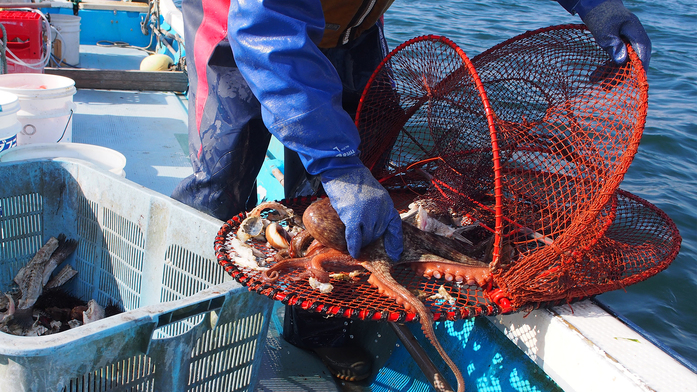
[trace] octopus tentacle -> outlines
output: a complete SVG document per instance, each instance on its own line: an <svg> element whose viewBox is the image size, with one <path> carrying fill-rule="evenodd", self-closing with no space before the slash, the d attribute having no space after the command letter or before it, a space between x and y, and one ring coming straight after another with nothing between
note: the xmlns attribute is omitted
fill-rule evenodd
<svg viewBox="0 0 697 392"><path fill-rule="evenodd" d="M307 271L321 283L329 283L329 272L350 272L364 268L361 264L349 255L330 248L325 248L316 247L309 256L297 258L291 258L280 261L268 269L262 272L262 277L268 281L273 281L277 280L282 272L303 269Z"/></svg>
<svg viewBox="0 0 697 392"><path fill-rule="evenodd" d="M361 269L363 268L362 264L350 256L334 249L328 248L324 248L326 249L312 258L308 269L317 280L322 283L329 283L329 272L350 272Z"/></svg>
<svg viewBox="0 0 697 392"><path fill-rule="evenodd" d="M327 247L326 247L318 241L314 239L307 248L305 252L305 256L311 256L320 253L323 249L327 249Z"/></svg>
<svg viewBox="0 0 697 392"><path fill-rule="evenodd" d="M280 262L287 259L291 258L290 254L289 249L279 249L277 253L273 255L273 260L276 262Z"/></svg>
<svg viewBox="0 0 697 392"><path fill-rule="evenodd" d="M262 278L268 281L274 281L278 279L281 272L297 269L306 269L310 264L312 257L304 257L300 258L292 258L283 260L277 263L273 266L266 270L262 272Z"/></svg>
<svg viewBox="0 0 697 392"><path fill-rule="evenodd" d="M289 254L291 258L297 258L306 256L305 251L306 253L307 249L313 241L314 239L308 231L304 230L294 236L291 240L289 250Z"/></svg>
<svg viewBox="0 0 697 392"><path fill-rule="evenodd" d="M303 220L306 230L313 235L304 234L291 241L290 259L283 260L264 272L264 278L268 280L277 279L281 271L303 268L321 283L329 283L329 271L350 272L363 267L371 273L368 282L382 294L394 300L407 311L416 313L419 317L421 327L425 335L455 375L458 385L458 392L464 391L464 380L462 374L436 338L433 326L433 316L429 309L416 296L394 279L390 271L392 267L381 240L376 241L361 250L362 256L357 260L345 253L345 227L327 199L323 199L310 205L303 214ZM407 263L422 275L484 286L492 279L488 264L463 254L456 246L403 223L404 241L405 248L402 257L397 264ZM321 244L315 241L310 245L308 237L317 239ZM332 248L322 248L322 244Z"/></svg>
<svg viewBox="0 0 697 392"><path fill-rule="evenodd" d="M451 281L473 285L475 284L484 288L492 278L491 272L488 267L469 266L451 262L439 261L415 261L413 262L406 262L412 270L419 274L429 278L433 277L437 279L443 278L447 281Z"/></svg>
<svg viewBox="0 0 697 392"><path fill-rule="evenodd" d="M363 266L371 273L368 282L377 288L379 292L393 299L407 310L416 313L419 317L419 319L423 332L454 374L456 378L458 387L458 392L464 392L464 379L462 374L454 362L445 351L436 337L433 327L433 316L429 309L417 298L408 290L394 279L390 272L391 264L385 260L363 261Z"/></svg>

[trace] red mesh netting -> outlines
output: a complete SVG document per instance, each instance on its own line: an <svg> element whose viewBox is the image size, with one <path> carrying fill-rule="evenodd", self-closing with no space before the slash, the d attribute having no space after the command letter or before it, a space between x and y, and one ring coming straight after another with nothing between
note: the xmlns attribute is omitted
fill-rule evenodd
<svg viewBox="0 0 697 392"><path fill-rule="evenodd" d="M442 211L466 215L490 232L494 241L489 255L494 273L494 288L490 293L504 308L582 298L643 280L668 266L678 253L680 236L671 220L649 203L617 190L638 148L646 117L648 84L640 61L629 46L630 61L621 66L612 63L584 26L557 26L526 33L497 45L469 61L464 52L446 38L433 36L418 37L399 46L383 61L364 93L356 120L362 137L361 158L376 177L400 198L416 198Z"/></svg>
<svg viewBox="0 0 697 392"><path fill-rule="evenodd" d="M473 227L464 234L472 243L468 255L490 264L493 274L493 283L485 288L416 276L408 267L394 267L395 279L423 298L438 320L487 315L550 304L570 302L641 281L665 269L678 254L681 238L673 222L653 205L618 188L637 150L645 123L648 86L643 68L635 53L628 46L630 61L621 66L612 63L584 26L553 26L524 34L504 42L469 60L463 51L446 38L434 36L419 37L402 44L389 54L373 75L361 99L356 122L361 134L361 159L390 192L400 210L415 200L441 219L454 218ZM414 316L367 284L367 274L352 282L333 280L334 292L321 294L291 272L271 284L264 282L259 271L236 265L229 243L245 214L226 222L215 241L219 263L239 282L268 297L322 313L362 319L410 321ZM287 202L299 215L311 201L307 198ZM427 299L444 287L454 300ZM260 242L253 245L270 257L275 251Z"/></svg>

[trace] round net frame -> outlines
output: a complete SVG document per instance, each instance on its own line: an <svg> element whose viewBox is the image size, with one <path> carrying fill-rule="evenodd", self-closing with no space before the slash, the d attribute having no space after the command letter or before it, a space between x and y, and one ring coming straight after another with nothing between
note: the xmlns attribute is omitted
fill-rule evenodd
<svg viewBox="0 0 697 392"><path fill-rule="evenodd" d="M667 215L647 201L618 188L638 148L647 112L648 86L640 60L628 45L629 61L622 66L612 63L583 25L563 25L528 32L504 42L469 60L463 51L447 38L436 36L417 37L397 47L380 64L363 93L356 120L361 137L361 159L392 196L399 210L414 201L441 212L463 216L478 226L470 240L490 243L485 252L469 255L489 263L494 280L485 288L418 276L407 266L397 265L392 272L396 280L420 297L439 321L502 313L554 304L568 303L644 280L666 268L678 254L681 240L678 230ZM256 292L278 301L328 315L370 320L411 321L417 317L367 283L367 272L350 281L332 278L333 292L324 295L311 287L298 271L282 275L276 282L265 282L260 271L239 265L230 243L246 214L242 213L224 224L214 242L219 263L234 279ZM299 216L314 199L303 198L283 202ZM253 246L269 258L277 252L265 243L251 239ZM449 299L437 295L445 289Z"/></svg>
<svg viewBox="0 0 697 392"><path fill-rule="evenodd" d="M470 60L451 40L437 36L418 37L399 46L383 61L364 91L356 122L361 135L361 159L398 201L415 199L440 211L465 215L490 232L494 244L488 258L495 280L488 294L506 311L529 305L569 302L635 283L665 269L676 256L681 239L673 221L649 203L619 190L619 186L638 148L644 127L648 103L648 85L642 65L635 52L628 45L629 61L622 66L612 62L583 25L563 25L528 32L501 43ZM640 206L628 209L627 203Z"/></svg>

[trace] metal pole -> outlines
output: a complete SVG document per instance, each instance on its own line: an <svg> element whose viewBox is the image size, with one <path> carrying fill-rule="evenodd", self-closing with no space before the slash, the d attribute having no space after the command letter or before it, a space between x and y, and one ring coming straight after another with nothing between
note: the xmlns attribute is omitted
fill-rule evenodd
<svg viewBox="0 0 697 392"><path fill-rule="evenodd" d="M443 376L430 359L424 349L423 349L409 329L404 324L400 324L389 322L390 326L426 377L431 384L438 392L453 392L452 388L447 382ZM438 380L438 384L444 384L442 389L439 389L436 385L435 380Z"/></svg>

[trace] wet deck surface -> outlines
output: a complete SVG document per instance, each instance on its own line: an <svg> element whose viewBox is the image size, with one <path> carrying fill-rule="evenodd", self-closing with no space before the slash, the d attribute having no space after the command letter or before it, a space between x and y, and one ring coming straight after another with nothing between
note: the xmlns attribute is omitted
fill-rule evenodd
<svg viewBox="0 0 697 392"><path fill-rule="evenodd" d="M125 170L127 178L139 184L163 194L170 195L175 186L184 178L192 173L187 144L187 100L185 95L162 92L79 89L73 98L76 106L73 122L73 142L99 145L117 150L126 156L127 160ZM80 66L84 68L113 69L137 69L142 59L148 53L135 49L81 45ZM123 56L116 56L114 52L123 53Z"/></svg>

